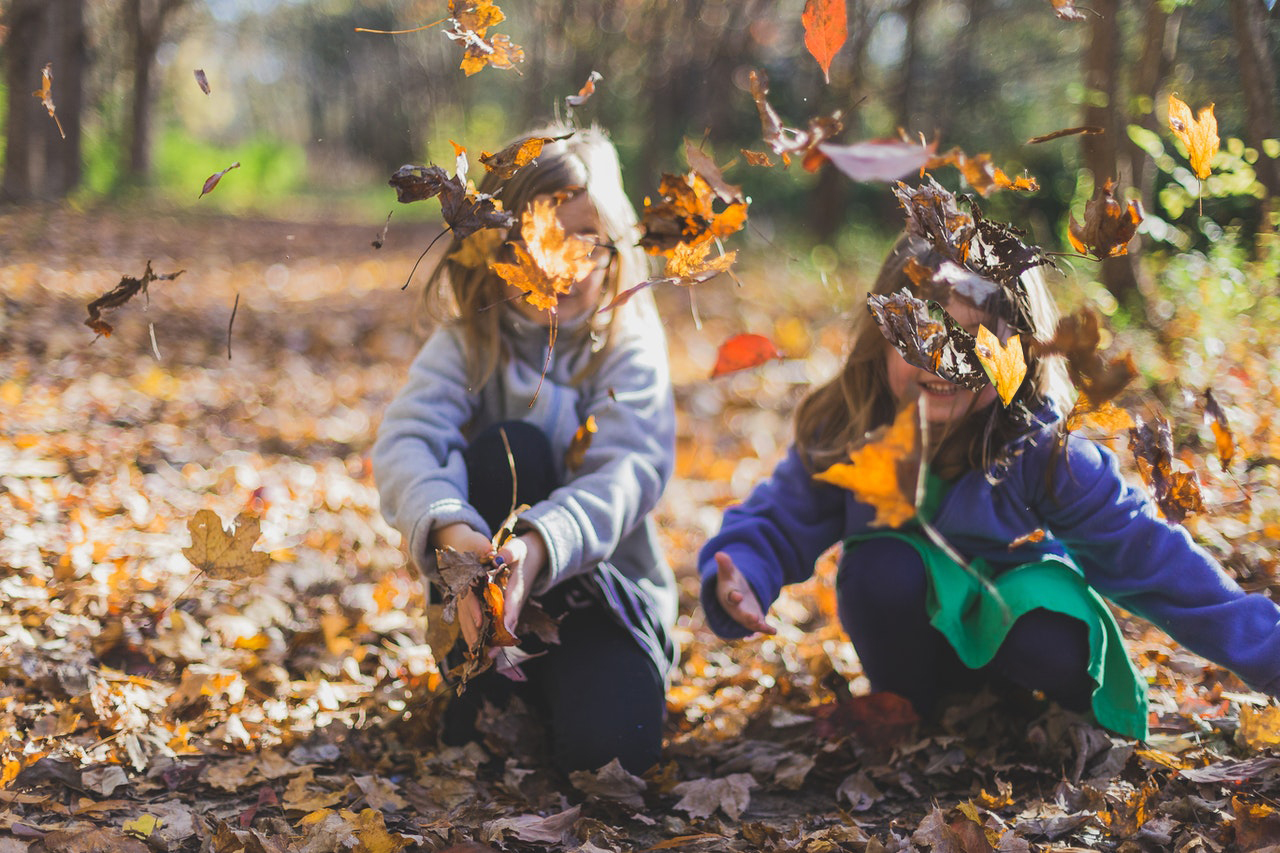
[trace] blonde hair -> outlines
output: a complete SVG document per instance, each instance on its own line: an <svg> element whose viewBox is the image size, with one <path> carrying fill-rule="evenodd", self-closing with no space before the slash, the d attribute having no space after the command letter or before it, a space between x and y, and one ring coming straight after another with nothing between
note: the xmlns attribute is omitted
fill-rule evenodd
<svg viewBox="0 0 1280 853"><path fill-rule="evenodd" d="M1050 340L1057 325L1058 312L1038 267L1031 267L1019 275L1021 299L993 298L985 310L1020 334L1028 369L1027 376L1011 406L992 405L972 412L950 429L932 450L931 464L940 475L949 479L973 468L988 469L1011 440L1028 429L1027 415L1050 401L1062 409L1069 405L1071 390L1061 359L1037 359L1031 339ZM849 450L872 430L893 420L898 406L889 384L886 359L890 346L869 310L855 310L851 330L851 350L839 375L806 395L796 411L795 443L810 471L818 472L847 459ZM916 286L906 272L911 260L927 263L933 251L927 240L903 233L883 262L870 293L886 296L906 288L915 293Z"/></svg>
<svg viewBox="0 0 1280 853"><path fill-rule="evenodd" d="M517 142L536 137L549 137L536 161L521 168L505 181L488 171L477 190L494 196L517 218L512 230L518 230L521 213L539 196L584 192L591 201L600 222L603 240L615 248L600 296L604 306L621 290L647 279L649 262L638 245L639 227L636 212L624 190L617 153L606 133L597 127L578 129L558 124L536 129L518 138ZM450 242L442 260L434 267L423 291L421 317L427 329L443 322L460 325L469 357L468 378L472 388L483 386L509 355L501 334L502 303L509 297L505 281L489 269L487 263L469 267L454 258L464 242L455 236ZM615 311L604 315L593 313L589 321L598 341L597 358L609 347ZM593 357L581 373L589 373L598 360Z"/></svg>

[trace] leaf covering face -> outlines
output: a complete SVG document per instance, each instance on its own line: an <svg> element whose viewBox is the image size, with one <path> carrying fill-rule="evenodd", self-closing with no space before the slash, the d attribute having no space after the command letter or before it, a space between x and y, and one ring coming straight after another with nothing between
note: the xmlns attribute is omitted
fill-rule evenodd
<svg viewBox="0 0 1280 853"><path fill-rule="evenodd" d="M849 490L861 501L875 508L877 514L871 524L876 526L899 527L915 516L916 510L914 498L921 456L919 436L919 408L914 403L899 410L893 423L880 427L868 435L864 443L849 452L849 463L838 463L815 475L814 479Z"/></svg>

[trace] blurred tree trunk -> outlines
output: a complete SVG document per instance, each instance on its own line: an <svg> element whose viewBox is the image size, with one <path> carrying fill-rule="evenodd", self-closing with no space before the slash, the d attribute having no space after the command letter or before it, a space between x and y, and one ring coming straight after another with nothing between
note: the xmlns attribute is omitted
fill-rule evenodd
<svg viewBox="0 0 1280 853"><path fill-rule="evenodd" d="M81 178L81 115L83 104L83 79L86 63L84 0L15 0L4 7L3 22L7 30L4 46L4 73L8 95L5 134L5 169L0 194L8 202L63 198L78 186ZM51 96L56 108L57 124L49 115L40 98L28 94L42 87L42 69L50 63L53 82Z"/></svg>
<svg viewBox="0 0 1280 853"><path fill-rule="evenodd" d="M1262 0L1230 0L1229 6L1237 42L1237 57L1246 110L1246 142L1259 151L1255 169L1258 178L1273 199L1280 198L1280 161L1269 156L1261 147L1261 140L1280 137L1280 122L1277 118L1277 82L1268 35L1270 30Z"/></svg>
<svg viewBox="0 0 1280 853"><path fill-rule="evenodd" d="M1154 133L1161 133L1156 110L1156 99L1176 57L1176 46L1182 11L1180 7L1167 13L1161 0L1148 0L1144 18L1144 41L1141 55L1134 70L1131 88L1132 100L1135 106L1130 115L1130 121ZM1143 149L1125 136L1122 149L1123 155L1127 158L1132 184L1139 192L1145 209L1154 209L1154 172L1148 168L1149 157Z"/></svg>
<svg viewBox="0 0 1280 853"><path fill-rule="evenodd" d="M133 71L131 98L130 135L125 173L135 182L144 182L150 178L152 164L151 151L152 110L154 95L153 75L155 60L164 32L165 25L171 14L183 6L188 0L125 0L123 13L125 30L131 40Z"/></svg>
<svg viewBox="0 0 1280 853"><path fill-rule="evenodd" d="M900 128L912 128L918 85L919 71L918 48L920 40L920 20L926 0L908 0L901 12L905 26L905 37L898 85L897 96L893 98L896 123Z"/></svg>
<svg viewBox="0 0 1280 853"><path fill-rule="evenodd" d="M1095 15L1090 20L1089 45L1085 55L1084 79L1087 100L1082 124L1101 126L1104 133L1080 137L1084 162L1093 174L1096 188L1101 188L1109 180L1120 182L1118 155L1120 139L1127 139L1126 116L1121 106L1119 83L1121 37L1119 16L1120 0L1096 0L1091 4ZM1100 276L1103 283L1121 305L1143 318L1136 260L1131 254L1100 262Z"/></svg>

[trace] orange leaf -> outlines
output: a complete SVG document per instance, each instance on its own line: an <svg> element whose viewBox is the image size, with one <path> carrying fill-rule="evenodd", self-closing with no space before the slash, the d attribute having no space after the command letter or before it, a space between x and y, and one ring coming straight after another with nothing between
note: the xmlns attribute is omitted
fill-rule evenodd
<svg viewBox="0 0 1280 853"><path fill-rule="evenodd" d="M1013 398L1025 377L1027 369L1018 334L1011 336L1005 345L1001 346L998 337L984 325L980 325L975 344L975 352L980 363L995 386L1003 404L1007 406Z"/></svg>
<svg viewBox="0 0 1280 853"><path fill-rule="evenodd" d="M829 71L830 65L835 55L844 44L848 37L846 0L807 0L802 16L802 21L805 33L805 46L823 70L826 82L830 82Z"/></svg>
<svg viewBox="0 0 1280 853"><path fill-rule="evenodd" d="M56 108L52 96L52 63L46 63L42 70L42 84L40 89L32 92L33 96L41 99L42 104L46 109L49 116L53 119L62 139L67 138L56 115Z"/></svg>
<svg viewBox="0 0 1280 853"><path fill-rule="evenodd" d="M720 345L715 366L711 374L711 379L725 374L757 366L773 359L782 357L775 345L766 337L754 334L738 334L728 339Z"/></svg>
<svg viewBox="0 0 1280 853"><path fill-rule="evenodd" d="M536 199L524 213L521 226L524 243L510 243L517 263L490 262L490 268L510 284L525 292L527 301L536 308L554 313L559 295L568 293L574 284L592 271L595 265L590 256L594 248L592 242L576 237L567 237L556 213L557 205L548 199Z"/></svg>
<svg viewBox="0 0 1280 853"><path fill-rule="evenodd" d="M916 515L914 496L920 461L920 448L918 436L918 405L913 403L900 411L891 425L882 426L870 433L865 443L849 452L849 464L837 463L826 470L814 475L814 479L847 489L859 500L874 508L877 514L871 524L878 526L899 527Z"/></svg>
<svg viewBox="0 0 1280 853"><path fill-rule="evenodd" d="M566 104L570 109L581 106L594 94L596 87L596 83L603 80L602 76L599 72L592 70L586 81L576 95L572 95L565 98Z"/></svg>
<svg viewBox="0 0 1280 853"><path fill-rule="evenodd" d="M1109 179L1086 205L1083 227L1071 214L1068 237L1073 248L1082 254L1090 254L1099 259L1121 256L1127 254L1129 242L1136 233L1136 228L1143 218L1143 211L1140 202L1134 200L1125 205L1114 197L1115 182Z"/></svg>
<svg viewBox="0 0 1280 853"><path fill-rule="evenodd" d="M1220 145L1216 118L1214 114L1214 103L1200 110L1197 116L1193 118L1189 106L1171 93L1168 100L1168 119L1170 128L1187 149L1193 171L1200 180L1206 179L1211 171L1211 162Z"/></svg>
<svg viewBox="0 0 1280 853"><path fill-rule="evenodd" d="M1210 421L1210 426L1215 438L1217 452L1222 470L1227 471L1235 454L1236 445L1233 434L1224 411L1216 399L1210 387L1204 391L1205 401L1204 417Z"/></svg>
<svg viewBox="0 0 1280 853"><path fill-rule="evenodd" d="M551 137L533 137L518 140L495 154L482 152L479 159L488 171L497 173L500 180L505 181L510 179L519 169L535 160L539 155L545 143L553 141Z"/></svg>
<svg viewBox="0 0 1280 853"><path fill-rule="evenodd" d="M218 515L210 509L202 509L188 521L188 528L192 538L192 545L183 549L183 553L194 566L214 578L235 580L260 576L272 562L268 553L251 550L260 534L260 520L244 514L237 516L231 536L226 532Z"/></svg>
<svg viewBox="0 0 1280 853"><path fill-rule="evenodd" d="M497 583L489 582L484 587L484 600L491 614L494 633L491 643L494 646L514 646L519 644L518 640L507 631L503 621L504 615L505 601L503 589Z"/></svg>
<svg viewBox="0 0 1280 853"><path fill-rule="evenodd" d="M577 429L565 454L565 463L568 470L573 471L582 466L586 453L589 449L592 441L592 437L599 429L594 415L589 415L584 423Z"/></svg>

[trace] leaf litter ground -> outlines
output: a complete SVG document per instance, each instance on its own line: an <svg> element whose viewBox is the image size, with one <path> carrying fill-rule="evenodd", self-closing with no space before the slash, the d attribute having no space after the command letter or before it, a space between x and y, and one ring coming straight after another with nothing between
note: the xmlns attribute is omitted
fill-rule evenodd
<svg viewBox="0 0 1280 853"><path fill-rule="evenodd" d="M742 270L743 291L729 281L698 291L699 330L683 289L657 291L669 324L680 420L677 474L656 516L682 588L682 666L670 692L665 763L640 780L614 766L559 779L530 747L531 720L516 709L486 716L484 747L438 748L432 728L441 703L440 681L428 654L422 590L379 513L367 455L380 413L397 389L418 343L402 278L432 234L394 227L381 252L369 246L378 229L216 219L146 218L25 211L3 215L0 335L0 667L0 851L282 850L523 849L572 850L1260 850L1279 843L1280 711L1225 672L1183 651L1137 620L1122 619L1132 650L1153 686L1154 734L1147 745L1115 738L1080 718L1030 700L990 713L993 696L970 696L937 720L920 721L891 696L866 696L867 685L835 620L830 557L812 582L791 589L772 611L779 637L724 645L709 633L696 609L695 550L717 526L720 510L765 475L787 445L789 411L808 386L838 369L843 326L823 288L797 272L793 282ZM259 519L271 566L252 582L202 578L184 556L190 518L210 508L227 524L243 511ZM1193 529L1255 589L1273 585L1275 490L1265 485L1249 504ZM86 304L150 260L157 270L188 270L112 312L113 337L97 339L83 324ZM741 332L767 332L789 358L710 382L718 341ZM1250 427L1257 457L1275 456L1266 398ZM1230 509L1233 483L1209 481L1208 495ZM1235 376L1266 371L1264 353Z"/></svg>

